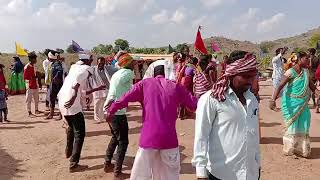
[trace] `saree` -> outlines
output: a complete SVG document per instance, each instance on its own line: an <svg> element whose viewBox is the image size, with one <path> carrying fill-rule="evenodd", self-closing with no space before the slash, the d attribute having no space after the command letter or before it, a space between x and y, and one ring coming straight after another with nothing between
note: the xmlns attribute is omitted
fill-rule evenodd
<svg viewBox="0 0 320 180"><path fill-rule="evenodd" d="M309 82L309 75L307 70L303 69L299 75L293 68L292 68L287 71L290 75L290 79L283 93L281 101L281 107L286 127L286 131L283 137L283 143L284 145L283 150L286 155L291 155L296 154L300 155L304 157L308 157L311 153L310 144L309 132L311 115L308 103L310 99Z"/></svg>
<svg viewBox="0 0 320 180"><path fill-rule="evenodd" d="M13 71L11 73L8 86L9 90L9 94L12 95L25 94L26 90L26 87L25 82L23 78L23 72L18 73Z"/></svg>

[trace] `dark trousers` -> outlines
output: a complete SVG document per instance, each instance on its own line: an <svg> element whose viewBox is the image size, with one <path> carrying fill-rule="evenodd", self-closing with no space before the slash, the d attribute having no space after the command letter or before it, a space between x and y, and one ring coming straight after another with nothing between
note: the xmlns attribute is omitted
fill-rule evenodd
<svg viewBox="0 0 320 180"><path fill-rule="evenodd" d="M49 107L50 103L49 100L50 102L49 98L50 100L50 91L49 93L50 89L49 91L50 87L49 85L45 86L47 87L47 91L46 94L47 92L46 97L46 102L45 100L46 107Z"/></svg>
<svg viewBox="0 0 320 180"><path fill-rule="evenodd" d="M208 180L222 180L220 179L219 179L214 176L208 172Z"/></svg>
<svg viewBox="0 0 320 180"><path fill-rule="evenodd" d="M125 156L129 142L128 137L128 124L126 115L115 115L112 121L109 125L111 130L112 136L111 140L107 148L106 153L105 161L107 162L111 162L114 153L116 148L117 148L117 154L115 158L116 163L115 164L114 171L117 172L121 172L122 168L122 166Z"/></svg>
<svg viewBox="0 0 320 180"><path fill-rule="evenodd" d="M82 148L85 136L85 125L84 116L82 112L78 113L78 114L70 116L64 116L67 121L69 126L67 130L67 137L66 154L71 154L70 163L70 167L72 167L76 166L79 162Z"/></svg>
<svg viewBox="0 0 320 180"><path fill-rule="evenodd" d="M222 180L220 179L219 179L214 176L209 172L208 173L208 180ZM261 170L259 170L259 175L258 180L260 180Z"/></svg>
<svg viewBox="0 0 320 180"><path fill-rule="evenodd" d="M2 120L7 120L8 109L6 108L2 109L0 109L0 122L4 121Z"/></svg>
<svg viewBox="0 0 320 180"><path fill-rule="evenodd" d="M49 98L50 96L49 100L50 98L50 106L51 108L55 108L55 105L57 100L57 96L59 92L62 87L62 84L54 84L52 83L50 87L50 93Z"/></svg>

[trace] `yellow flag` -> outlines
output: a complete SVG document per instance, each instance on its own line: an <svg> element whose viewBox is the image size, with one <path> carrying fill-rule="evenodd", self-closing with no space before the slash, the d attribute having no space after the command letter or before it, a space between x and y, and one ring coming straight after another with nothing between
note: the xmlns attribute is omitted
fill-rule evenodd
<svg viewBox="0 0 320 180"><path fill-rule="evenodd" d="M21 46L21 45L16 42L15 44L16 46L16 54L19 56L27 56L28 54Z"/></svg>

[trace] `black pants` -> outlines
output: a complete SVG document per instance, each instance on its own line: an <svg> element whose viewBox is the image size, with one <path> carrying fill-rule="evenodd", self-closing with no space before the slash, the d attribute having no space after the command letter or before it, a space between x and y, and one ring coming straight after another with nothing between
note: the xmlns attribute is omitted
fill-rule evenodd
<svg viewBox="0 0 320 180"><path fill-rule="evenodd" d="M62 84L54 84L52 83L50 87L50 96L49 94L50 100L50 106L51 108L55 108L56 100L57 100L57 96L59 92L62 87Z"/></svg>
<svg viewBox="0 0 320 180"><path fill-rule="evenodd" d="M71 116L64 116L67 121L69 126L67 130L67 139L66 152L67 154L71 154L70 163L70 167L72 167L78 164L80 159L81 152L85 136L85 125L84 116L82 112L79 113Z"/></svg>
<svg viewBox="0 0 320 180"><path fill-rule="evenodd" d="M49 98L50 100L50 92L49 94L50 89L49 91L50 87L49 85L45 86L47 87L47 91L46 94L47 92L46 97L46 102L45 100L46 107L49 107L50 103L49 100L50 102Z"/></svg>
<svg viewBox="0 0 320 180"><path fill-rule="evenodd" d="M114 171L117 172L121 172L122 168L122 166L125 156L129 142L128 137L128 124L126 115L115 115L112 122L110 123L109 124L111 130L112 136L112 138L107 148L106 153L105 161L107 162L111 162L114 153L116 148L117 148L117 154L115 160L116 162Z"/></svg>
<svg viewBox="0 0 320 180"><path fill-rule="evenodd" d="M219 179L214 176L208 172L208 180L222 180L220 179Z"/></svg>
<svg viewBox="0 0 320 180"><path fill-rule="evenodd" d="M6 108L2 109L0 109L0 122L4 121L2 120L7 120L8 109Z"/></svg>
<svg viewBox="0 0 320 180"><path fill-rule="evenodd" d="M214 176L209 172L208 173L208 179L211 180L222 180L220 179L219 179ZM259 175L258 180L260 180L260 177L261 173L260 175L261 171L260 169L259 171Z"/></svg>

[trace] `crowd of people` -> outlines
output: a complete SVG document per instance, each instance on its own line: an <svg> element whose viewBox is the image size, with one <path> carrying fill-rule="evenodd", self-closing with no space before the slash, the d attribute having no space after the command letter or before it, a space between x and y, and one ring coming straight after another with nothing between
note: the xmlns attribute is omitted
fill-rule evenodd
<svg viewBox="0 0 320 180"><path fill-rule="evenodd" d="M174 53L171 59L158 60L148 65L135 60L131 55L123 51L119 51L114 57L114 61L108 61L103 57L97 57L97 66L91 66L94 59L93 55L88 51L79 52L79 60L68 69L63 59L57 51L46 51L47 59L43 61L44 78L47 89L46 101L47 113L46 119L53 119L55 107L57 103L60 110L58 120L63 119L66 124L66 147L65 152L66 158L70 158L69 172L75 172L89 167L79 165L80 158L85 136L85 123L84 110L93 100L94 106L94 119L98 124L106 120L113 136L107 146L104 165L104 172L113 171L115 177L122 177L122 167L129 142L129 128L126 110L130 102L140 102L142 109L142 125L139 147L133 166L130 179L135 180L151 179L170 180L179 179L180 167L180 158L179 145L176 130L176 119L195 118L194 154L192 161L198 179L220 180L259 179L261 170L259 144L260 140L259 111L259 80L257 60L255 55L249 52L241 51L234 51L229 56L225 56L218 66L216 55L190 55L189 49ZM309 134L311 115L308 104L311 96L319 113L320 102L316 100L316 92L317 71L320 61L315 55L315 49L310 49L308 54L304 52L292 53L288 61L283 58L288 48L280 48L275 51L277 55L272 59L273 69L272 79L274 88L270 108L276 111L276 100L281 97L281 107L286 127L286 132L283 137L283 150L286 155L297 154L307 158L311 152ZM32 52L28 54L29 62L25 67L17 56L15 57L9 84L9 91L6 91L6 81L3 74L4 65L0 65L0 107L1 121L6 123L8 111L6 101L8 93L13 94L26 93L26 104L28 115L32 116L44 113L39 110L39 89L42 75L36 71L37 55ZM111 161L116 150L115 165ZM32 98L34 103L34 115L31 109Z"/></svg>

